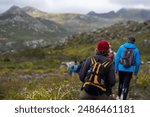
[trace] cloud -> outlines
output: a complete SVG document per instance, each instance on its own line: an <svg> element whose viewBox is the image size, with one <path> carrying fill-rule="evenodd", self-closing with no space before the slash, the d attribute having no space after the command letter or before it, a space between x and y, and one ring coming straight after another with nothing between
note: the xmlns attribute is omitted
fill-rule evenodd
<svg viewBox="0 0 150 117"><path fill-rule="evenodd" d="M137 8L135 7L142 8L149 8L150 4L150 1L148 0L102 0L104 1L100 0L0 0L0 12L7 10L7 9L13 5L19 6L20 7L31 6L39 9L43 11L50 12L65 12L72 13L70 12L82 13L86 13L90 11L101 12L107 12L112 10L116 10L115 11L123 7L132 7Z"/></svg>
<svg viewBox="0 0 150 117"><path fill-rule="evenodd" d="M99 12L109 11L117 7L112 6L108 1L108 0L101 1L99 0L0 0L0 9L5 9L5 10L9 8L10 6L15 5L22 7L27 6L31 6L39 9L44 11L51 12L75 12L86 13L90 11L94 11Z"/></svg>
<svg viewBox="0 0 150 117"><path fill-rule="evenodd" d="M49 4L49 10L51 10L55 9L56 11L75 12L80 12L84 13L82 12L86 13L90 11L95 11L99 12L110 11L110 10L115 8L117 7L113 6L107 2L109 1L107 0L103 1L103 2L99 0L51 0L54 2L50 4L49 2L48 6Z"/></svg>
<svg viewBox="0 0 150 117"><path fill-rule="evenodd" d="M114 4L118 4L124 6L132 6L130 7L135 6L133 7L138 6L136 7L141 6L146 7L150 6L150 0L109 0L110 3Z"/></svg>

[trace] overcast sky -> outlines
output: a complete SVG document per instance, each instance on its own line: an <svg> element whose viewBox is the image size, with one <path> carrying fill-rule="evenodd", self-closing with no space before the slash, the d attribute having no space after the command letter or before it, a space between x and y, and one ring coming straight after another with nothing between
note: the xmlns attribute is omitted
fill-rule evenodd
<svg viewBox="0 0 150 117"><path fill-rule="evenodd" d="M48 12L63 13L61 12L70 13L84 13L84 14L89 12L90 11L94 11L98 13L102 13L107 12L112 10L116 11L121 8L141 8L150 9L150 0L0 0L0 12L3 12L9 8L13 5L19 6L20 7L31 6L40 10Z"/></svg>

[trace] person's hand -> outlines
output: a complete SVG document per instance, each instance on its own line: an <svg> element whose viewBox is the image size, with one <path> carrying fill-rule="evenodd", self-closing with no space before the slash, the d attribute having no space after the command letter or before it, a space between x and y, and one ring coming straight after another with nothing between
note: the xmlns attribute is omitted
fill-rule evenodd
<svg viewBox="0 0 150 117"><path fill-rule="evenodd" d="M118 70L115 70L116 75L118 72Z"/></svg>

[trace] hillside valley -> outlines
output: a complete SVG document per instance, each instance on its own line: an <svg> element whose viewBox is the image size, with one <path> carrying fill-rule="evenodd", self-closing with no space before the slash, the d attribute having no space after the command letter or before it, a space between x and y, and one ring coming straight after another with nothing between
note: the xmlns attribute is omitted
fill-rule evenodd
<svg viewBox="0 0 150 117"><path fill-rule="evenodd" d="M92 11L86 14L57 14L47 13L31 7L20 8L15 5L8 10L0 15L0 84L0 99L8 100L12 99L23 100L78 100L80 88L82 84L77 74L70 75L67 70L67 66L61 63L76 61L81 62L87 57L95 54L95 49L97 41L101 39L109 40L112 50L117 51L120 45L127 41L127 36L134 36L136 39L136 44L139 49L141 56L141 66L138 75L138 79L132 78L128 100L150 100L150 56L149 52L150 48L150 25L149 10L125 9L121 9L117 12L111 11L107 13L96 13ZM113 89L113 99L116 99L118 78L116 73L117 84Z"/></svg>
<svg viewBox="0 0 150 117"><path fill-rule="evenodd" d="M21 8L17 6L12 6L12 7L3 13L0 14L0 43L0 53L14 52L14 51L22 49L31 48L44 47L49 46L54 47L58 45L62 45L66 43L70 37L75 35L82 34L88 32L88 33L96 31L99 29L105 30L105 28L110 27L114 24L121 22L125 24L127 22L130 20L135 21L138 23L141 22L141 23L146 21L150 19L150 11L145 9L126 9L124 8L117 11L118 12L111 11L107 13L97 13L93 11L90 11L90 12L86 14L64 13L49 13L41 11L35 8L29 6L22 8Z"/></svg>

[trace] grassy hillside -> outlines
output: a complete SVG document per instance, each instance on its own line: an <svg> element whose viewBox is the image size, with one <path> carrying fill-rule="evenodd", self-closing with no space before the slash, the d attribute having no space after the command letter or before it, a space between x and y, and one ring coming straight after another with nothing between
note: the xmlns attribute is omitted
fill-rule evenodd
<svg viewBox="0 0 150 117"><path fill-rule="evenodd" d="M79 46L80 48L80 45L84 47L85 44L89 44L90 45L89 48L93 45L93 47L94 47L97 41L101 39L105 39L109 41L111 45L113 50L116 52L120 45L126 42L127 42L127 36L134 36L136 39L136 44L139 49L139 50L141 54L141 59L147 61L149 61L150 57L149 53L150 47L150 38L149 40L150 34L150 22L148 21L141 23L136 22L132 21L128 21L127 23L121 23L121 22L117 24L113 25L109 27L103 28L101 28L92 32L87 33L83 33L76 35L72 35L74 36L70 37L69 45L73 45L78 47ZM86 51L83 52L86 53Z"/></svg>
<svg viewBox="0 0 150 117"><path fill-rule="evenodd" d="M6 54L0 56L0 83L1 81L0 90L0 99L79 99L79 92L81 84L77 75L70 76L67 72L67 67L61 67L61 62L66 61L70 61L75 60L80 61L89 56L95 54L95 48L97 40L102 39L108 39L111 44L113 49L116 51L120 45L126 41L124 37L128 35L134 35L137 39L137 45L140 49L141 55L142 60L146 61L150 59L149 50L149 34L148 26L143 23L139 24L135 22L128 22L126 25L121 23L122 24L117 24L107 28L97 30L93 32L89 33L83 33L76 35L70 36L66 45L58 46L54 48L48 47L32 49L27 49L16 52ZM132 99L150 99L150 64L145 64L140 66L141 68L137 80L133 79L131 83L129 98ZM115 95L117 93L117 84L113 90ZM146 42L143 40L147 40Z"/></svg>
<svg viewBox="0 0 150 117"><path fill-rule="evenodd" d="M53 100L58 99L56 100L63 99L79 99L79 91L82 84L79 79L77 75L70 76L67 72L67 71L66 67L60 67L62 61L68 61L77 59L78 60L86 57L87 56L94 54L94 46L87 45L81 46L77 46L78 50L78 52L75 46L68 46L64 48L62 47L58 47L54 49L46 48L40 48L32 50L25 50L18 53L14 53L10 55L1 56L0 69L1 70L0 75L0 83L1 81L0 90L0 99L55 99ZM131 84L130 99L149 99L150 95L150 75L149 71L150 67L149 65L142 65L138 77L140 78L137 80L132 80ZM114 93L117 94L117 85L116 85L113 90ZM83 52L87 52L83 54L82 55Z"/></svg>

